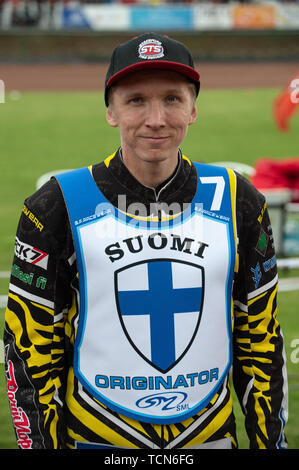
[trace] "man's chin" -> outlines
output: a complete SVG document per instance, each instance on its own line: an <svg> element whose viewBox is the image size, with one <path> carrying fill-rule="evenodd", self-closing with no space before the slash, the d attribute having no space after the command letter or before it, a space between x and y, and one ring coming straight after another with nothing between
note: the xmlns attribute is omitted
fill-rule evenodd
<svg viewBox="0 0 299 470"><path fill-rule="evenodd" d="M129 149L131 150L127 153L125 147L123 150L124 163L134 162L154 163L158 164L168 161L171 165L171 162L177 161L178 152L177 148L172 149L166 148L162 146L146 146L148 147Z"/></svg>
<svg viewBox="0 0 299 470"><path fill-rule="evenodd" d="M146 162L151 163L152 161L152 163L156 162L157 163L166 161L170 161L176 158L178 151L176 150L173 152L169 151L165 151L165 149L159 148L152 148L145 150L142 154L141 159Z"/></svg>

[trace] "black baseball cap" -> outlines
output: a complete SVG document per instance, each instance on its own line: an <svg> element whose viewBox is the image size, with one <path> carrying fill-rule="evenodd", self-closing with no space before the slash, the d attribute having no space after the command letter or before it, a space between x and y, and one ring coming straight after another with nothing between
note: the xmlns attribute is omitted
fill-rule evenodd
<svg viewBox="0 0 299 470"><path fill-rule="evenodd" d="M132 72L148 69L165 69L177 71L186 77L194 83L198 94L200 87L200 75L195 69L193 59L189 50L184 44L167 36L149 32L133 38L125 43L118 46L113 51L105 82L105 102L108 107L108 89L119 80Z"/></svg>

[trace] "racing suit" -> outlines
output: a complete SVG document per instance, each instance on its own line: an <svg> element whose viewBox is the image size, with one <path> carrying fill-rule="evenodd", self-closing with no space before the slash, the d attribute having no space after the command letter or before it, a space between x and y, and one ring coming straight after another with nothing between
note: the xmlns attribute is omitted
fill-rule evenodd
<svg viewBox="0 0 299 470"><path fill-rule="evenodd" d="M241 175L235 173L235 215L237 235L237 258L233 282L233 333L232 340L233 366L211 399L199 412L179 422L160 424L138 420L109 408L82 385L74 372L74 348L80 314L80 293L77 262L73 239L65 203L57 180L53 178L25 201L17 230L4 333L5 365L8 394L18 446L22 448L80 448L80 444L93 443L121 448L194 448L201 446L238 448L231 390L233 384L245 417L245 423L251 449L265 448L270 449L287 447L284 428L287 418L287 386L282 334L276 316L277 270L272 232L264 197ZM160 217L171 204L179 202L178 211L192 202L198 183L196 166L180 152L176 172L156 189L145 187L133 177L123 163L120 149L104 161L89 168L98 188L112 205L129 212L137 201L143 203L145 213L137 215Z"/></svg>

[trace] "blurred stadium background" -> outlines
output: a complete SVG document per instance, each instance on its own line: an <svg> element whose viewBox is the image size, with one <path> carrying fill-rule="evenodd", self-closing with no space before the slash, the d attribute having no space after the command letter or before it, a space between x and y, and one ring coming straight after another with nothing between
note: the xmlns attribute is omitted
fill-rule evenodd
<svg viewBox="0 0 299 470"><path fill-rule="evenodd" d="M101 99L108 58L116 45L143 31L158 31L183 41L191 50L202 77L202 90L199 101L199 121L190 129L183 151L192 158L208 162L225 162L245 173L266 195L274 229L280 277L278 311L284 333L288 365L290 397L290 415L287 432L290 448L299 449L299 328L298 317L299 295L299 113L296 114L299 98L299 1L248 1L242 2L185 0L109 0L105 1L35 0L0 0L0 172L1 176L0 197L1 229L0 236L0 339L3 332L4 313L17 223L24 199L36 189L40 176L56 169L77 167L100 160L117 148L116 135L105 123L105 110ZM0 449L16 447L7 401L3 376L3 344L0 340ZM248 447L240 410L236 409L241 448Z"/></svg>

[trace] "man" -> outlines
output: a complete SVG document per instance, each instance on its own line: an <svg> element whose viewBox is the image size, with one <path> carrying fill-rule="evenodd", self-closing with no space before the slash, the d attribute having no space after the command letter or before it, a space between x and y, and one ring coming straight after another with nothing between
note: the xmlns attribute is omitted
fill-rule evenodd
<svg viewBox="0 0 299 470"><path fill-rule="evenodd" d="M147 448L154 449L189 448L237 448L237 441L229 378L232 364L234 386L243 409L251 448L285 448L286 444L283 428L287 418L285 366L282 337L276 317L277 272L270 223L264 199L249 182L231 170L190 161L178 148L197 115L195 101L199 91L199 77L187 47L172 39L151 32L133 39L115 49L106 78L105 93L108 123L120 131L121 147L102 163L63 174L51 180L26 200L17 233L5 329L6 372L9 396L18 443L21 448Z"/></svg>

